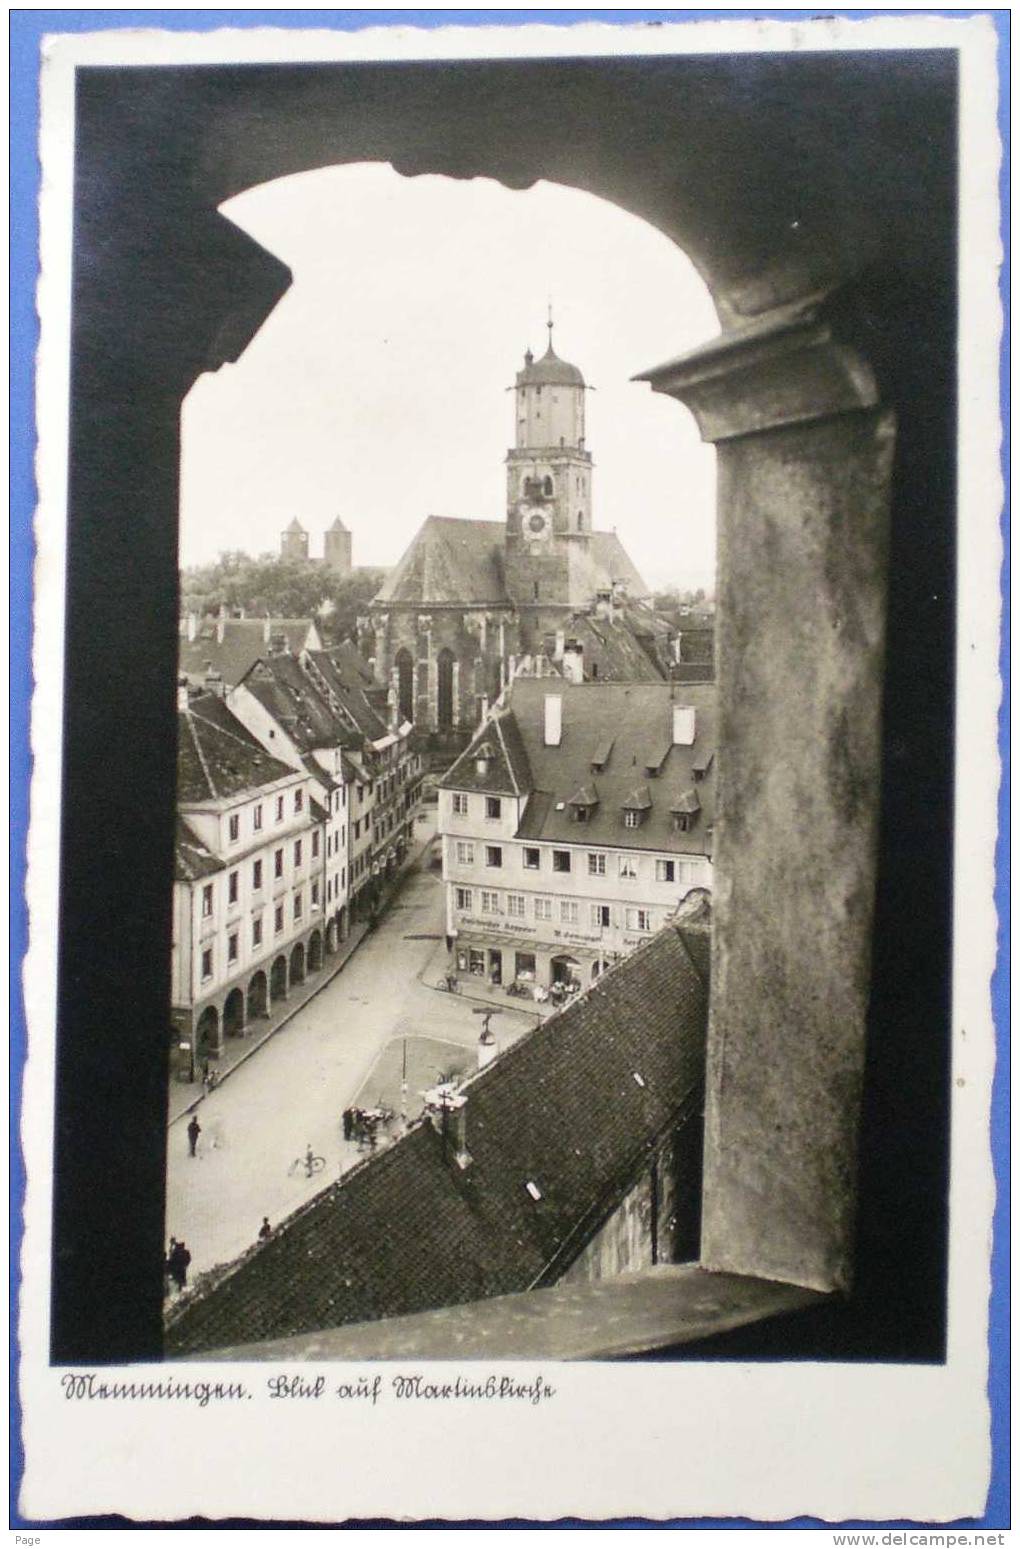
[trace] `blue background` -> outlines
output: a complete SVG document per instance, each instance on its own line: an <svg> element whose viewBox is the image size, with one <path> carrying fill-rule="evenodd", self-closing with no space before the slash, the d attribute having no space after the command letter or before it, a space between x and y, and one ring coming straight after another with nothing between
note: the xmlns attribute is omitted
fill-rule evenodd
<svg viewBox="0 0 1020 1549"><path fill-rule="evenodd" d="M589 18L603 22L685 22L726 18L811 18L809 10L347 10L127 10L18 10L10 13L11 109L11 499L10 554L11 767L10 857L11 861L11 1299L14 1306L25 1174L18 1141L22 1072L26 1041L19 969L28 940L24 887L30 775L32 521L35 499L34 359L38 338L35 298L38 245L38 72L40 39L45 35L139 26L199 32L225 26L323 27L349 32L366 26L407 25L430 29L446 25L545 24L568 26ZM998 1052L992 1102L992 1144L997 1184L990 1333L993 1475L985 1516L959 1522L961 1531L1010 1527L1009 1471L1009 988L1009 510L1008 499L1003 514L1003 626L999 664L1004 687L1000 726L1001 774L996 896L999 915L999 956L993 986ZM1007 11L926 13L991 15L999 40L1000 126L1005 152L1000 180L1004 261L1000 284L1005 322L1000 360L1000 393L1004 425L1003 477L1009 491L1008 397L1009 255L1008 53L1010 17ZM16 1345L11 1341L12 1527L46 1526L21 1520L14 1506L22 1465L16 1391ZM62 1520L66 1527L131 1527L122 1517ZM675 1523L671 1525L730 1528L756 1525L734 1518ZM778 1527L815 1528L830 1526L807 1517L783 1524L759 1524L763 1531ZM910 13L836 10L825 14L864 16ZM591 1525L576 1519L536 1527L569 1529ZM631 1521L606 1526L663 1526ZM219 1527L239 1527L242 1523L221 1521ZM451 1522L453 1529L481 1525Z"/></svg>

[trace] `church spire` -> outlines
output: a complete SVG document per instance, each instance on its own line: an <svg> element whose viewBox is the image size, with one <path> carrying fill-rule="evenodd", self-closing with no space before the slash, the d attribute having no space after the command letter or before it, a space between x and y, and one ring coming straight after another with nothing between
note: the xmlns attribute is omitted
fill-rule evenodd
<svg viewBox="0 0 1020 1549"><path fill-rule="evenodd" d="M553 346L553 331L554 325L552 303L550 298L547 304L548 349L547 352L548 356L554 356L555 352Z"/></svg>

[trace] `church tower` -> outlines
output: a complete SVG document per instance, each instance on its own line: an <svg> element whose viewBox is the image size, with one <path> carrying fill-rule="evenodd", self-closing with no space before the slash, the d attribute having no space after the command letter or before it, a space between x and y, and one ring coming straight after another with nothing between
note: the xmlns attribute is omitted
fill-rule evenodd
<svg viewBox="0 0 1020 1549"><path fill-rule="evenodd" d="M295 516L281 535L280 544L280 554L282 559L308 560L308 534Z"/></svg>
<svg viewBox="0 0 1020 1549"><path fill-rule="evenodd" d="M585 448L585 382L580 369L556 356L552 343L553 323L550 311L548 348L539 361L528 351L515 383L515 444L507 453L506 579L508 591L519 608L578 607L592 600L597 585L591 551L592 456Z"/></svg>
<svg viewBox="0 0 1020 1549"><path fill-rule="evenodd" d="M349 575L352 569L352 535L338 515L330 528L325 531L323 544L324 550L323 558L325 566L338 576L343 577Z"/></svg>

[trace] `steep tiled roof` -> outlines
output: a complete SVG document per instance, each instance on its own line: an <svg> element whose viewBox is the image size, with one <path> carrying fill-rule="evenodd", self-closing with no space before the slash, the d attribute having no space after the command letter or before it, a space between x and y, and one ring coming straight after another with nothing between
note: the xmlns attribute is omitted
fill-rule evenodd
<svg viewBox="0 0 1020 1549"><path fill-rule="evenodd" d="M505 524L493 522L434 516L429 516L375 598L376 605L407 603L425 607L430 605L511 606L504 573ZM614 532L592 533L591 550L596 566L608 584L609 580L624 581L631 597L643 597L649 590Z"/></svg>
<svg viewBox="0 0 1020 1549"><path fill-rule="evenodd" d="M380 590L375 600L378 604L408 602L424 606L462 603L510 605L503 570L504 525L500 523L433 516L428 517L409 547Z"/></svg>
<svg viewBox="0 0 1020 1549"><path fill-rule="evenodd" d="M574 639L582 648L583 673L587 680L596 676L601 681L618 682L647 680L650 676L662 676L660 665L653 652L646 650L632 628L621 617L611 620L593 615L574 615L565 626L566 640Z"/></svg>
<svg viewBox="0 0 1020 1549"><path fill-rule="evenodd" d="M242 680L243 688L250 692L289 736L300 753L309 754L313 749L356 744L357 740L348 723L338 716L293 655L277 654L260 658Z"/></svg>
<svg viewBox="0 0 1020 1549"><path fill-rule="evenodd" d="M517 837L589 845L617 845L669 853L710 854L716 767L708 757L716 741L715 690L711 684L687 685L680 689L663 682L556 684L553 691L562 697L562 731L559 746L547 747L544 742L544 699L551 689L548 680L514 679L500 724L507 739L516 733L522 746L532 792ZM483 728L443 779L444 788L490 789L474 775L474 748L488 728ZM696 788L701 809L689 832L675 833L671 809L678 792ZM687 704L695 709L696 740L689 747L672 743L673 704ZM571 797L596 774L599 802L584 825L576 822L570 809ZM622 810L639 790L644 816L638 828L625 828Z"/></svg>
<svg viewBox="0 0 1020 1549"><path fill-rule="evenodd" d="M468 788L487 793L517 795L529 793L533 784L527 756L514 718L504 712L493 716L479 731L470 745L457 759L437 784L440 788L457 789ZM484 748L489 766L484 774L478 772L476 761Z"/></svg>
<svg viewBox="0 0 1020 1549"><path fill-rule="evenodd" d="M288 766L268 754L216 695L198 695L178 717L177 800L185 804L220 800L265 787L294 773Z"/></svg>
<svg viewBox="0 0 1020 1549"><path fill-rule="evenodd" d="M364 741L376 741L386 736L388 729L385 716L380 710L385 703L385 691L375 680L356 650L348 645L328 651L305 651L302 661L309 677L319 685L344 719L355 729Z"/></svg>
<svg viewBox="0 0 1020 1549"><path fill-rule="evenodd" d="M535 1029L466 1085L466 1139L471 1164L463 1171L443 1154L442 1141L427 1121L305 1206L258 1248L169 1314L167 1353L177 1355L397 1315L518 1291L555 1280L593 1235L641 1166L650 1143L700 1108L708 992L680 932L669 926L605 976L574 1005Z"/></svg>
<svg viewBox="0 0 1020 1549"><path fill-rule="evenodd" d="M631 560L616 532L596 532L592 532L592 551L598 568L604 572L609 579L626 583L629 598L641 598L650 594L650 589Z"/></svg>
<svg viewBox="0 0 1020 1549"><path fill-rule="evenodd" d="M194 881L223 869L225 864L211 853L187 822L178 815L176 822L175 841L175 880L185 882Z"/></svg>
<svg viewBox="0 0 1020 1549"><path fill-rule="evenodd" d="M264 619L249 619L205 620L195 640L181 639L179 643L179 669L200 685L204 679L207 662L220 674L228 687L234 687L244 676L258 658L266 654L273 636L284 636L287 650L296 655L309 643L309 633L313 632L312 644L317 642L312 619L273 619L268 622ZM222 633L222 642L217 636Z"/></svg>

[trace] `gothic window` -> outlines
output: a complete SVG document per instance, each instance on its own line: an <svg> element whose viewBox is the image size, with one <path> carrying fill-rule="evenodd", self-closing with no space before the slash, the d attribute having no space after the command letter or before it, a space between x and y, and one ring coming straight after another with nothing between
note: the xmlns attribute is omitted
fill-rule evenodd
<svg viewBox="0 0 1020 1549"><path fill-rule="evenodd" d="M543 492L547 497L553 495L553 482L551 477L547 475L543 481Z"/></svg>
<svg viewBox="0 0 1020 1549"><path fill-rule="evenodd" d="M577 530L579 531L583 530L583 512L578 510L577 517Z"/></svg>
<svg viewBox="0 0 1020 1549"><path fill-rule="evenodd" d="M437 667L437 722L439 731L450 731L454 724L454 707L453 684L454 656L450 649L444 647L439 653Z"/></svg>
<svg viewBox="0 0 1020 1549"><path fill-rule="evenodd" d="M401 721L414 721L414 667L410 653L405 647L397 652L396 661L398 680L398 709Z"/></svg>

